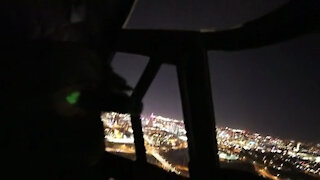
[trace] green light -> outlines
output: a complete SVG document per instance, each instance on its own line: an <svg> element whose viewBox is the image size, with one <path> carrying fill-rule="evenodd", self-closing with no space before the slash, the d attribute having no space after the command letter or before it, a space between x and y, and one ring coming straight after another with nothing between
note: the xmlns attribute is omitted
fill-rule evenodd
<svg viewBox="0 0 320 180"><path fill-rule="evenodd" d="M79 99L80 95L80 92L79 91L76 91L72 92L68 95L66 96L66 100L69 104L73 105L77 103Z"/></svg>

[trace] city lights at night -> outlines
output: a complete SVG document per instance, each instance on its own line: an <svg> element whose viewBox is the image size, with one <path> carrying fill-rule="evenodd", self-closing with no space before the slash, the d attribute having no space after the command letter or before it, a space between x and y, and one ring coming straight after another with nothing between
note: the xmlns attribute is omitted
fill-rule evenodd
<svg viewBox="0 0 320 180"><path fill-rule="evenodd" d="M254 133L244 130L225 127L216 127L216 136L218 144L218 154L220 161L220 166L227 168L234 168L252 172L262 176L268 179L281 179L300 178L304 179L313 178L320 178L320 144L308 143L292 140L287 140L270 136L265 136L258 133ZM188 177L188 146L186 132L183 121L164 117L152 114L149 116L141 116L148 162L159 166L166 170ZM135 158L135 151L133 133L129 114L121 114L112 112L110 113L103 113L101 117L105 128L105 137L106 151L134 160Z"/></svg>

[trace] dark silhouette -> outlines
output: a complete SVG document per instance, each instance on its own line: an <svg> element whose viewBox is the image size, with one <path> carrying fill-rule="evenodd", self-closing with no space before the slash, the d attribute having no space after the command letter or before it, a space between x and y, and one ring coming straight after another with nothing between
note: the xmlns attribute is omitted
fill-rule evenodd
<svg viewBox="0 0 320 180"><path fill-rule="evenodd" d="M8 158L3 164L9 171L9 179L16 179L19 175L28 179L91 179L99 177L99 173L94 170L104 156L104 138L102 122L100 120L100 112L105 111L128 112L129 97L125 92L131 88L126 85L126 81L113 72L108 60L112 55L112 45L117 35L130 10L133 1L129 0L117 1L86 0L72 1L39 1L31 0L23 1L1 1L0 19L2 24L0 32L2 48L0 53L1 91L1 105L2 125L5 136L4 147L4 156Z"/></svg>

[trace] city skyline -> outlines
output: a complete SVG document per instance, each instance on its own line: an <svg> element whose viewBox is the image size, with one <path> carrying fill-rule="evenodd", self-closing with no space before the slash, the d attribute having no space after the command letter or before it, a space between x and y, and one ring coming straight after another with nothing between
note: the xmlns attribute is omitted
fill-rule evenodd
<svg viewBox="0 0 320 180"><path fill-rule="evenodd" d="M239 127L229 126L224 126L216 125L217 130L219 128L225 128L240 129L246 131L250 133L257 133L263 136L270 136L274 138L279 138L281 139L291 141L289 140L300 141L306 143L312 143L316 144L320 143L320 139L319 141L308 141L302 140L291 138L282 137L268 133L262 133L252 129L243 128L243 129ZM162 116L170 119L175 119L184 123L184 120L182 119L175 118L164 115L160 115ZM147 114L142 114L143 117L147 117L151 116L151 114L153 114L159 115L159 113L153 112L150 114L149 115Z"/></svg>
<svg viewBox="0 0 320 180"><path fill-rule="evenodd" d="M280 180L290 178L297 178L308 179L313 177L320 178L320 143L311 144L294 140L287 140L275 137L263 135L256 132L249 132L245 130L237 129L226 127L216 127L216 134L218 153L221 167L236 169L243 171L247 171L267 178ZM156 165L168 171L171 171L184 176L189 176L188 169L188 165L189 157L188 152L187 133L183 121L162 116L154 113L149 116L141 116L141 121L143 130L143 134L148 162ZM135 150L133 132L131 125L131 121L130 114L121 114L113 112L102 113L101 119L104 125L105 131L105 139L106 151L134 160L135 160Z"/></svg>

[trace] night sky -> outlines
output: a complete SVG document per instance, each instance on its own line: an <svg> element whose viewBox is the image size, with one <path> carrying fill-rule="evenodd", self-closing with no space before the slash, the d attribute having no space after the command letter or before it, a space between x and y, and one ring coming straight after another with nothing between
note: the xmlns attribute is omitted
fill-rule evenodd
<svg viewBox="0 0 320 180"><path fill-rule="evenodd" d="M275 45L250 50L234 52L212 51L208 52L210 65L211 80L215 110L216 122L218 126L225 126L242 129L283 138L301 140L311 142L320 142L319 124L320 120L320 34L312 34ZM150 29L182 29L195 30L211 28L222 30L259 17L274 9L289 0L163 0L159 1L147 0L140 0L128 24L127 28ZM164 64L144 99L144 114L148 116L151 112L168 117L179 119L183 119L176 71L174 66ZM135 85L149 58L145 57L118 53L114 59L113 66L116 72L125 77L131 86Z"/></svg>

